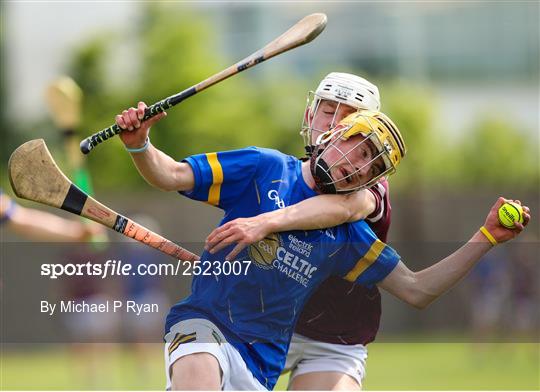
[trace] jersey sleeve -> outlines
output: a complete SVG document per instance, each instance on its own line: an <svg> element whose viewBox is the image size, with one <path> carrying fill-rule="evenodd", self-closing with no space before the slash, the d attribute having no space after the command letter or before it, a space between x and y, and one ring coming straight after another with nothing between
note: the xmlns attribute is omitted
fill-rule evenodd
<svg viewBox="0 0 540 392"><path fill-rule="evenodd" d="M399 254L391 247L378 239L365 222L349 225L350 242L344 245L339 255L340 262L337 265L336 274L348 281L364 285L369 287L383 280L396 266L400 260Z"/></svg>
<svg viewBox="0 0 540 392"><path fill-rule="evenodd" d="M243 149L213 153L194 155L183 160L192 167L194 178L194 188L188 192L179 192L192 199L202 201L226 210L240 197L256 173L260 158L260 151L256 146Z"/></svg>
<svg viewBox="0 0 540 392"><path fill-rule="evenodd" d="M368 222L373 223L380 221L385 215L385 196L386 190L379 182L372 187L367 190L372 193L375 199L376 206L373 212L366 219Z"/></svg>
<svg viewBox="0 0 540 392"><path fill-rule="evenodd" d="M386 242L391 222L391 207L389 197L388 181L383 180L368 189L373 195L376 202L376 206L372 214L366 217L366 222L381 241Z"/></svg>

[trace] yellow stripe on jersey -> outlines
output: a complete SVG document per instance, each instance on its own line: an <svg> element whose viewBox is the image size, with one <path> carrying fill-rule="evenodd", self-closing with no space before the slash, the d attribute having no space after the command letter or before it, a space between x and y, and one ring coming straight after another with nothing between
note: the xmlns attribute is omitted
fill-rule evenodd
<svg viewBox="0 0 540 392"><path fill-rule="evenodd" d="M217 153L207 153L206 156L212 172L213 179L212 184L209 190L208 197L208 203L214 205L218 205L220 200L221 185L223 182L223 171L220 163L217 157Z"/></svg>
<svg viewBox="0 0 540 392"><path fill-rule="evenodd" d="M345 277L345 279L351 282L356 281L359 276L376 260L384 249L386 245L382 242L380 240L376 239L364 256L357 262L355 266Z"/></svg>

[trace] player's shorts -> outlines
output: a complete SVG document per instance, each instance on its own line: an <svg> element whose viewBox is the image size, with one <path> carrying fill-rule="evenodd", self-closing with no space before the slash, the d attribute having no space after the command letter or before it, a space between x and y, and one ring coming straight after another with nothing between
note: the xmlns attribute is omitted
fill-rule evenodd
<svg viewBox="0 0 540 392"><path fill-rule="evenodd" d="M167 390L171 390L171 369L173 364L180 358L189 354L202 353L208 353L214 356L217 360L222 371L221 390L267 390L251 373L240 354L230 343L227 343L221 331L212 323L205 319L191 319L179 322L171 327L170 332L165 335L165 365L167 384Z"/></svg>
<svg viewBox="0 0 540 392"><path fill-rule="evenodd" d="M367 348L363 345L345 345L320 342L295 333L293 335L286 360L285 371L291 371L289 382L293 380L298 375L315 372L338 372L346 374L350 376L358 382L361 387L365 373L365 368L367 357Z"/></svg>

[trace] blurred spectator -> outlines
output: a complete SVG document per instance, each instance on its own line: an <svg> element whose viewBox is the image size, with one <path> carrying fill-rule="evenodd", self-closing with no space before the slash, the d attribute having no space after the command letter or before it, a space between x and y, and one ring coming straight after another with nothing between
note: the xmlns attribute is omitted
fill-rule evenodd
<svg viewBox="0 0 540 392"><path fill-rule="evenodd" d="M526 339L526 341L538 341L540 330L538 316L539 310L538 306L539 284L538 262L539 258L538 249L538 243L534 241L533 236L529 234L519 242L510 247L511 252L510 273L511 284L510 291L510 316L508 319L510 332L519 339Z"/></svg>
<svg viewBox="0 0 540 392"><path fill-rule="evenodd" d="M510 286L508 258L503 249L498 249L492 253L486 254L473 270L471 276L472 290L470 311L473 332L475 341L488 341L495 338L501 334L502 317L505 313L505 306L509 294Z"/></svg>
<svg viewBox="0 0 540 392"><path fill-rule="evenodd" d="M2 191L0 187L0 222L15 233L23 237L37 241L64 242L80 242L88 240L104 231L103 227L92 222L86 224L77 220L66 219L40 210L23 207L19 205Z"/></svg>
<svg viewBox="0 0 540 392"><path fill-rule="evenodd" d="M72 380L73 388L96 389L107 389L112 383L115 354L114 343L118 341L120 324L120 315L112 311L106 312L67 312L61 314L63 323L67 331L67 335L64 341L69 344L70 353L72 357L72 369L69 369ZM72 276L59 280L60 286L55 285L62 300L98 305L118 299L117 279L113 278L102 279L98 276L91 276L84 274L79 276ZM74 264L99 263L105 262L110 256L110 249L103 251L97 251L91 243L75 245L65 250L62 259Z"/></svg>
<svg viewBox="0 0 540 392"><path fill-rule="evenodd" d="M152 364L147 360L157 352L161 353L162 348L160 344L162 340L164 317L170 305L163 287L164 277L145 275L137 272L122 279L123 301L133 300L138 304L157 304L159 308L159 313L145 313L137 314L132 312L124 314L122 333L131 343L128 349L131 357L135 358L134 369L136 384L139 388L150 387L148 383L152 370ZM119 244L120 259L124 262L132 265L134 271L138 271L138 265L158 264L162 262L169 262L171 259L149 247L132 241L126 237L122 237L125 241ZM132 214L132 219L147 228L158 233L162 231L158 221L146 214Z"/></svg>
<svg viewBox="0 0 540 392"><path fill-rule="evenodd" d="M78 220L66 219L44 211L20 206L0 189L0 219L2 223L2 229L6 228L18 235L35 241L52 242L59 243L64 242L69 243L68 251L65 255L65 259L76 264L83 263L96 258L99 253L90 248L89 241L95 237L103 234L105 230L102 226L90 221L86 222ZM107 369L103 364L109 360L108 355L110 348L98 343L112 341L116 333L118 322L114 313L62 312L62 320L67 329L68 336L64 338L66 343L73 342L69 346L74 357L72 362L73 368L68 373L75 378L73 385L82 388L106 386L103 382L103 371ZM82 275L61 279L60 298L65 301L85 302L91 304L105 302L110 296L100 283L97 277Z"/></svg>

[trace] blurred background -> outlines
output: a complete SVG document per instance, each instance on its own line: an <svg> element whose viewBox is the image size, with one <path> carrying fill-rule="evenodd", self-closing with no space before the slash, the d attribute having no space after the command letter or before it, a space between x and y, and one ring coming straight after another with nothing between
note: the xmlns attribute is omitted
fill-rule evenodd
<svg viewBox="0 0 540 392"><path fill-rule="evenodd" d="M13 198L5 170L10 153L28 139L44 138L60 167L70 174L62 136L47 109L44 92L51 81L66 74L80 86L84 95L78 139L111 125L116 114L142 100L149 104L191 86L257 50L310 12L326 12L329 26L314 42L246 71L180 104L152 132L152 143L176 159L197 153L259 145L301 156L304 152L299 132L307 95L329 71L354 72L379 85L383 109L399 126L408 146L408 155L391 181L393 214L389 240L411 269L423 268L450 253L473 234L498 196L518 199L532 208L532 220L525 235L489 254L461 284L425 311L415 310L384 294L380 335L371 346L365 389L540 389L539 308L540 109L540 45L539 2L510 2L320 3L165 3L129 2L97 3L3 2L1 6L1 102L0 187ZM3 327L0 389L163 389L164 381L160 326L143 330L144 338L133 337L129 322L108 320L113 336L96 340L108 343L67 344L69 331L58 324L42 325L36 308L21 309L20 300L59 292L59 288L39 278L37 260L42 263L47 245L19 236L2 226L2 323ZM97 148L86 160L96 198L125 215L146 214L166 237L197 247L219 220L221 211L149 187L135 169L117 137ZM174 303L188 292L188 282L177 288L170 280L164 285L152 283L150 293L161 292L163 303ZM92 289L106 296L127 295L133 287L124 281ZM108 238L113 245L122 240L112 232ZM37 204L19 201L21 205L41 209Z"/></svg>

